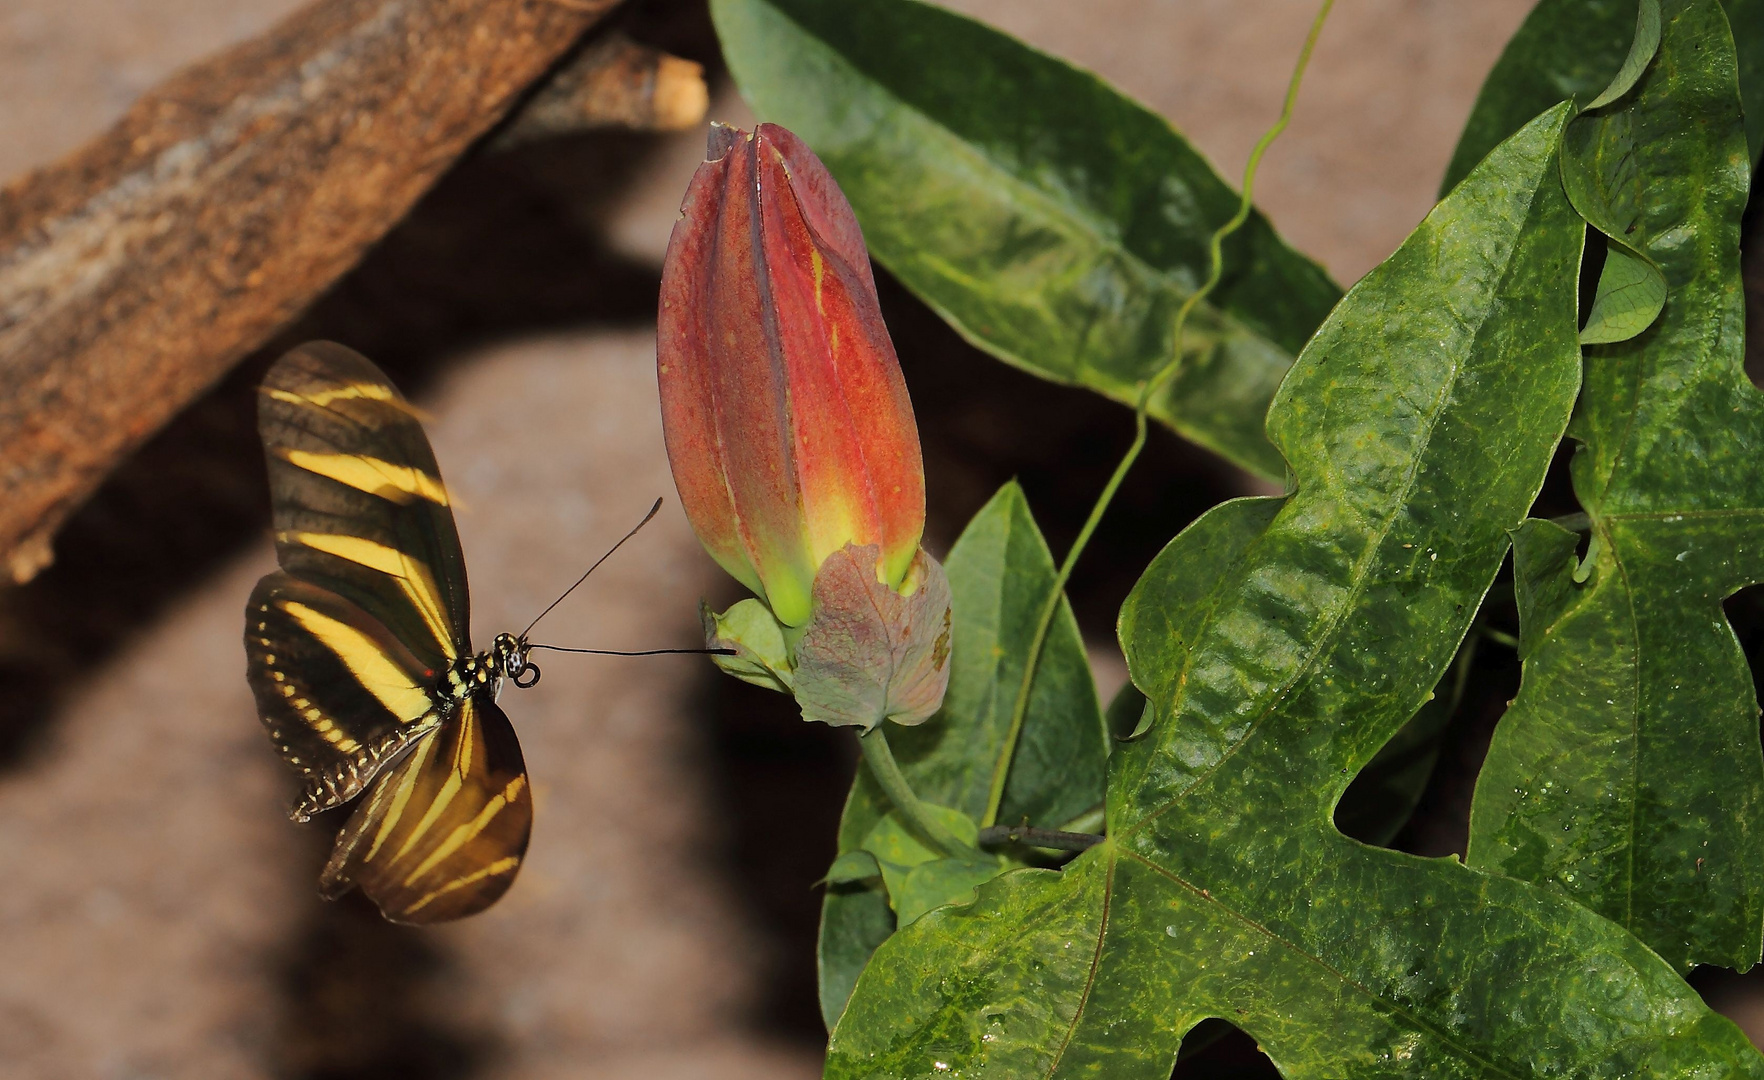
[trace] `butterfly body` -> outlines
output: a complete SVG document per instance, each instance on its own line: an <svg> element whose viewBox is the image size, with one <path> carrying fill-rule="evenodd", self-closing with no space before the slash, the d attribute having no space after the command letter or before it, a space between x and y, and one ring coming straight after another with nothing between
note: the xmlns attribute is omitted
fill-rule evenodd
<svg viewBox="0 0 1764 1080"><path fill-rule="evenodd" d="M539 678L524 635L499 634L488 651L471 649L466 577L449 499L417 414L373 363L340 345L318 342L295 349L269 369L259 393L259 418L270 474L279 570L260 579L246 610L247 669L260 716L275 748L304 784L291 815L298 822L358 798L319 881L322 894L332 898L358 886L393 921L429 923L475 914L496 901L509 888L526 850L532 815L531 794L516 734L495 701L503 679L528 687Z"/></svg>

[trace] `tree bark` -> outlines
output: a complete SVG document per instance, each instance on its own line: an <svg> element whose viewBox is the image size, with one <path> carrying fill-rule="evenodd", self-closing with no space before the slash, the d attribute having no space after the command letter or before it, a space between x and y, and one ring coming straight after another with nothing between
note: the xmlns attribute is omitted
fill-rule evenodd
<svg viewBox="0 0 1764 1080"><path fill-rule="evenodd" d="M489 130L616 0L319 0L263 35L183 71L144 96L110 131L61 161L0 188L0 488L0 567L15 580L26 580L49 562L54 531L120 459L344 274L479 136Z"/></svg>

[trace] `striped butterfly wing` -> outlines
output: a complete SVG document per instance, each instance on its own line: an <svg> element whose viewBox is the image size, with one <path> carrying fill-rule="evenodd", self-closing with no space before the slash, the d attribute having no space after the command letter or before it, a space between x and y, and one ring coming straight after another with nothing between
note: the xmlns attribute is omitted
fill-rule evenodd
<svg viewBox="0 0 1764 1080"><path fill-rule="evenodd" d="M270 368L259 391L259 423L268 463L278 559L284 570L260 581L247 613L246 646L260 714L279 752L306 782L292 816L298 821L353 798L390 758L439 721L452 703L435 689L452 660L469 653L467 583L448 496L417 414L373 363L340 345L320 342L297 347Z"/></svg>
<svg viewBox="0 0 1764 1080"><path fill-rule="evenodd" d="M285 572L339 593L381 622L422 661L436 669L469 652L469 609L464 566L449 499L418 414L371 361L340 345L316 341L290 351L269 370L259 390L259 424L268 462L278 557Z"/></svg>
<svg viewBox="0 0 1764 1080"><path fill-rule="evenodd" d="M489 907L510 887L527 848L532 818L531 796L518 741L507 718L486 693L467 698L434 734L419 741L379 776L342 831L320 881L321 893L333 898L358 886L392 922L431 923L464 917Z"/></svg>
<svg viewBox="0 0 1764 1080"><path fill-rule="evenodd" d="M337 593L280 571L261 578L247 608L246 645L249 677L260 716L279 754L302 777L303 789L292 815L298 822L356 796L378 768L414 738L434 728L443 712L432 690L440 674L416 658L383 624Z"/></svg>

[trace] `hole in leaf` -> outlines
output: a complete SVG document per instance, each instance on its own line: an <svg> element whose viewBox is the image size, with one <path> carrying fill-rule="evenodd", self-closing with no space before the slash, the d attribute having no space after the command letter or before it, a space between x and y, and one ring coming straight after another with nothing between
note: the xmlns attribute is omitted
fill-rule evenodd
<svg viewBox="0 0 1764 1080"><path fill-rule="evenodd" d="M1723 609L1752 671L1755 693L1764 690L1759 681L1760 672L1764 665L1764 584L1746 586L1723 601Z"/></svg>
<svg viewBox="0 0 1764 1080"><path fill-rule="evenodd" d="M1702 966L1691 972L1686 979L1710 1008L1734 1021L1756 1045L1764 1041L1764 966L1756 967L1744 974L1713 966Z"/></svg>
<svg viewBox="0 0 1764 1080"><path fill-rule="evenodd" d="M1235 1080L1277 1080L1280 1074L1252 1037L1224 1019L1210 1018L1195 1026L1184 1038L1171 1080L1212 1080L1229 1077Z"/></svg>
<svg viewBox="0 0 1764 1080"><path fill-rule="evenodd" d="M1584 329L1597 292L1597 287L1608 254L1607 241L1602 233L1588 226L1586 230L1586 239L1579 280L1577 328Z"/></svg>
<svg viewBox="0 0 1764 1080"><path fill-rule="evenodd" d="M1559 520L1583 513L1584 509L1573 490L1571 467L1578 444L1572 440L1565 438L1560 441L1555 451L1543 485L1529 513L1528 517Z"/></svg>
<svg viewBox="0 0 1764 1080"><path fill-rule="evenodd" d="M1754 385L1764 388L1764 204L1764 200L1753 200L1742 221L1742 277L1745 299L1745 370Z"/></svg>
<svg viewBox="0 0 1764 1080"><path fill-rule="evenodd" d="M1518 689L1520 664L1512 643L1519 629L1512 585L1512 561L1509 553L1457 655L1435 688L1434 695L1379 751L1356 776L1335 808L1334 823L1343 834L1370 845L1434 857L1466 853L1469 809L1476 778L1497 721Z"/></svg>

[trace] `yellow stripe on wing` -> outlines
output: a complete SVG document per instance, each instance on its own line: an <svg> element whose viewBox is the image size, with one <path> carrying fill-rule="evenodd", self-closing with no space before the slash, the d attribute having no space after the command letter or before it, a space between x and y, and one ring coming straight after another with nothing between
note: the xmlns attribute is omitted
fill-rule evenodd
<svg viewBox="0 0 1764 1080"><path fill-rule="evenodd" d="M374 839L366 855L361 860L364 864L372 861L392 832L403 815L414 789L426 766L427 759L432 755L439 735L430 735L415 751L413 759L404 765L397 790L393 793L391 805L382 818Z"/></svg>
<svg viewBox="0 0 1764 1080"><path fill-rule="evenodd" d="M517 797L526 784L525 775L514 778L508 783L502 792L491 798L473 821L456 827L444 842L440 845L402 881L403 887L410 887L421 877L464 845L479 835L502 810Z"/></svg>
<svg viewBox="0 0 1764 1080"><path fill-rule="evenodd" d="M332 402L340 400L372 400L392 405L419 419L425 419L422 413L402 397L388 384L376 382L366 382L340 385L329 389L317 390L304 394L277 388L264 387L262 391L274 399L297 405L308 405L320 408L328 408Z"/></svg>
<svg viewBox="0 0 1764 1080"><path fill-rule="evenodd" d="M427 894L416 902L403 908L401 914L408 915L417 911L442 896L468 886L489 877L512 871L518 867L521 861L520 857L510 856L495 861L473 873L451 881L439 889Z"/></svg>
<svg viewBox="0 0 1764 1080"><path fill-rule="evenodd" d="M384 573L398 580L407 597L416 608L444 655L450 659L455 657L452 629L441 606L439 591L427 565L401 551L362 537L339 534L294 532L280 534L279 538L286 542L297 543Z"/></svg>
<svg viewBox="0 0 1764 1080"><path fill-rule="evenodd" d="M400 505L405 505L418 496L442 507L449 506L447 490L439 478L413 466L401 465L366 455L335 453L320 453L284 448L277 451L281 457L300 468Z"/></svg>
<svg viewBox="0 0 1764 1080"><path fill-rule="evenodd" d="M416 683L410 674L389 658L371 638L356 628L297 601L284 599L277 602L291 617L335 654L362 686L399 719L408 723L421 718L432 710L433 704L426 689ZM315 726L323 717L317 710L309 708L303 716Z"/></svg>
<svg viewBox="0 0 1764 1080"><path fill-rule="evenodd" d="M422 818L393 857L394 861L404 858L411 850L427 833L461 789L463 785L463 776L455 771L450 773Z"/></svg>

